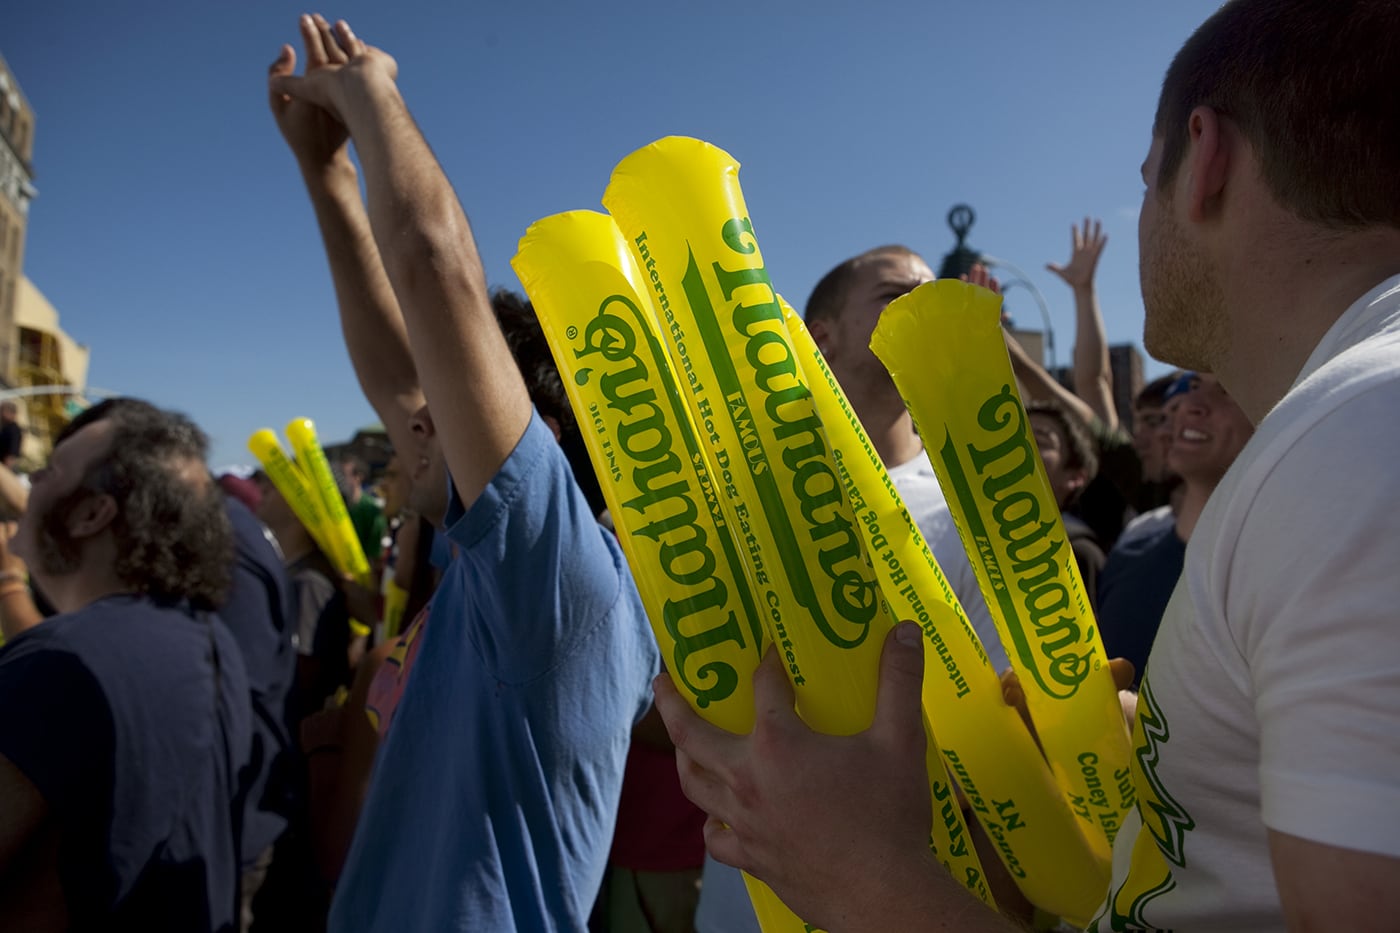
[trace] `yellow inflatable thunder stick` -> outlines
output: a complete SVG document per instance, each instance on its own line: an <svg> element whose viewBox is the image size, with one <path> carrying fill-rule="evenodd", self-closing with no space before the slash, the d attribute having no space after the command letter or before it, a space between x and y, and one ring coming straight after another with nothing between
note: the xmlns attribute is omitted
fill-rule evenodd
<svg viewBox="0 0 1400 933"><path fill-rule="evenodd" d="M351 576L363 586L372 586L369 565L349 517L346 506L316 433L314 423L308 418L296 418L286 425L287 438L312 487L320 500L325 518L325 538L331 549L327 554L340 572Z"/></svg>
<svg viewBox="0 0 1400 933"><path fill-rule="evenodd" d="M399 635L407 605L408 592L397 584L393 579L388 579L384 587L383 628L383 639L387 640L395 638Z"/></svg>
<svg viewBox="0 0 1400 933"><path fill-rule="evenodd" d="M640 274L612 218L595 212L577 211L544 218L527 229L512 263L534 305L572 405L661 651L678 689L703 718L736 733L751 732L754 720L752 677L767 641L737 544L718 501L719 491L677 387L667 354L655 335L655 324ZM769 933L805 930L805 926L761 882L745 877L762 928Z"/></svg>
<svg viewBox="0 0 1400 933"><path fill-rule="evenodd" d="M715 455L726 505L733 510L755 574L772 637L782 650L796 691L798 709L813 727L840 734L866 729L874 713L874 686L884 631L891 625L828 455L827 445L786 335L781 312L755 240L737 180L737 163L725 152L698 140L670 136L631 154L615 170L603 201L637 252L661 316L661 328L696 423Z"/></svg>
<svg viewBox="0 0 1400 933"><path fill-rule="evenodd" d="M753 729L753 673L767 644L742 559L721 508L708 463L676 386L668 356L658 339L638 270L611 216L579 210L532 223L511 263L535 306L571 402L583 423L582 434L661 652L681 693L703 718L738 734ZM765 885L745 875L754 910L766 933L808 929Z"/></svg>
<svg viewBox="0 0 1400 933"><path fill-rule="evenodd" d="M299 466L287 457L276 434L270 429L261 429L249 437L248 448L258 460L275 488L282 494L295 515L324 553L330 555L325 532L326 525L324 511L319 498Z"/></svg>
<svg viewBox="0 0 1400 933"><path fill-rule="evenodd" d="M785 305L785 321L827 432L842 481L847 487L883 591L896 617L918 621L924 631L927 660L923 694L926 714L941 745L944 759L994 844L1006 868L1026 897L1040 908L1084 925L1101 903L1107 887L1109 864L1087 840L1019 715L1004 702L999 677L851 407L802 321ZM931 775L943 775L943 762L931 768Z"/></svg>
<svg viewBox="0 0 1400 933"><path fill-rule="evenodd" d="M829 456L825 436L787 336L780 307L762 260L737 180L738 165L726 152L696 140L670 137L637 151L618 164L604 199L646 270L666 342L696 424L715 457L724 494L722 502L742 534L773 640L782 653L797 697L797 709L811 727L836 735L867 729L873 717L880 652L892 621L880 595L848 502Z"/></svg>
<svg viewBox="0 0 1400 933"><path fill-rule="evenodd" d="M667 663L679 689L708 720L734 732L749 732L753 723L752 674L762 656L763 629L735 542L718 504L718 493L653 324L638 273L611 218L598 212L576 211L544 218L529 227L512 262L538 313L602 484L610 511Z"/></svg>
<svg viewBox="0 0 1400 933"><path fill-rule="evenodd" d="M984 288L950 280L927 283L889 304L874 332L871 347L890 372L920 431L1014 668L1018 673L1047 761L1092 844L1106 857L1113 838L1136 800L1128 768L1130 742L1107 661L1066 534L1016 388L1000 322L1000 298Z"/></svg>

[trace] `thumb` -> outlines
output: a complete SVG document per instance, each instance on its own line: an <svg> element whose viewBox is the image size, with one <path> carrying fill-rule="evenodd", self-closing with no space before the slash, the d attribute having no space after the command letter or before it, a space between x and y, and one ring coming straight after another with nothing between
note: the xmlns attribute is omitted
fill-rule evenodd
<svg viewBox="0 0 1400 933"><path fill-rule="evenodd" d="M875 718L871 728L885 740L899 747L907 747L908 743L923 738L923 715L921 697L924 668L924 648L922 631L915 622L902 622L895 626L886 638L881 659Z"/></svg>
<svg viewBox="0 0 1400 933"><path fill-rule="evenodd" d="M1056 275L1063 277L1065 270L1064 266L1054 263L1046 263L1046 269Z"/></svg>
<svg viewBox="0 0 1400 933"><path fill-rule="evenodd" d="M268 68L269 82L269 102L275 114L280 112L285 100L283 93L276 89L274 85L280 76L289 75L295 72L296 58L295 50L289 45L284 44L279 52L278 57Z"/></svg>
<svg viewBox="0 0 1400 933"><path fill-rule="evenodd" d="M275 98L288 97L323 106L323 95L320 91L320 84L307 75L298 76L298 74L269 72L269 93ZM274 69L278 63L274 63Z"/></svg>
<svg viewBox="0 0 1400 933"><path fill-rule="evenodd" d="M269 76L273 77L292 74L295 70L296 60L295 50L289 44L283 44L277 57L269 68Z"/></svg>

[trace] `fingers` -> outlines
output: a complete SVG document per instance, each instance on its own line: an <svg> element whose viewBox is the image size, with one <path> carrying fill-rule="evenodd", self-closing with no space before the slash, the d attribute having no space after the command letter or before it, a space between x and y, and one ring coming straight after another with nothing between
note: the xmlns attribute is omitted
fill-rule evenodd
<svg viewBox="0 0 1400 933"><path fill-rule="evenodd" d="M1114 658L1109 660L1109 667L1116 689L1121 690L1127 689L1132 685L1136 672L1133 663L1125 658Z"/></svg>
<svg viewBox="0 0 1400 933"><path fill-rule="evenodd" d="M336 39L340 46L352 57L364 55L366 50L365 43L356 37L347 21L342 19L336 22L334 30Z"/></svg>
<svg viewBox="0 0 1400 933"><path fill-rule="evenodd" d="M1015 709L1036 744L1040 745L1038 734L1027 704L1025 690L1016 672L1009 668L1000 676L1004 703Z"/></svg>
<svg viewBox="0 0 1400 933"><path fill-rule="evenodd" d="M315 20L311 15L304 14L299 18L298 25L307 57L306 67L308 71L325 66L329 60L322 35Z"/></svg>
<svg viewBox="0 0 1400 933"><path fill-rule="evenodd" d="M706 768L685 752L678 748L676 752L676 765L681 788L686 797L700 809L717 818L732 819L734 812L734 796L729 788L718 775Z"/></svg>
<svg viewBox="0 0 1400 933"><path fill-rule="evenodd" d="M797 720L793 687L787 676L782 659L776 646L771 645L755 671L753 679L756 724L762 722L770 726L781 728L790 725Z"/></svg>
<svg viewBox="0 0 1400 933"><path fill-rule="evenodd" d="M1008 668L1000 674L1000 679L1004 702L1009 706L1024 705L1024 691L1020 683L1019 676L1013 668Z"/></svg>
<svg viewBox="0 0 1400 933"><path fill-rule="evenodd" d="M738 748L742 738L707 722L694 711L676 688L669 673L662 673L652 681L656 707L666 727L668 734L678 750L684 750L707 769L726 773L728 763L740 755Z"/></svg>
<svg viewBox="0 0 1400 933"><path fill-rule="evenodd" d="M342 48L334 33L330 24L321 14L314 14L313 22L317 36L325 57L323 64L345 64L349 57L346 50Z"/></svg>
<svg viewBox="0 0 1400 933"><path fill-rule="evenodd" d="M718 861L726 865L742 869L747 869L743 848L736 834L721 821L712 817L704 824L704 838L707 850Z"/></svg>
<svg viewBox="0 0 1400 933"><path fill-rule="evenodd" d="M923 738L922 688L924 667L924 648L922 631L915 622L901 622L887 635L883 648L877 692L875 717L871 731L877 738L893 748L907 748Z"/></svg>

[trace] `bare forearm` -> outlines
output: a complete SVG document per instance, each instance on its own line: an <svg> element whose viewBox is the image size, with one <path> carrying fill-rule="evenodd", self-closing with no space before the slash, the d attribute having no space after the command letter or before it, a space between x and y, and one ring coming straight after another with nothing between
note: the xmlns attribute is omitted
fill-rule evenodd
<svg viewBox="0 0 1400 933"><path fill-rule="evenodd" d="M356 172L348 157L328 167L303 167L303 175L320 228L335 289L343 335L362 390L384 424L396 449L408 450L407 417L423 405L423 396L410 351L402 315L382 262L360 194Z"/></svg>
<svg viewBox="0 0 1400 933"><path fill-rule="evenodd" d="M0 466L0 519L5 520L17 519L23 515L27 509L28 490L13 471L7 466Z"/></svg>
<svg viewBox="0 0 1400 933"><path fill-rule="evenodd" d="M429 404L454 416L436 423L448 464L463 502L471 502L494 474L519 439L530 416L530 401L490 305L484 273L468 222L452 188L391 82L368 82L346 116L365 174L370 223L390 282L404 316L413 359Z"/></svg>
<svg viewBox="0 0 1400 933"><path fill-rule="evenodd" d="M1014 339L1008 339L1008 348L1015 375L1029 397L1034 400L1053 400L1070 411L1087 425L1092 423L1095 413L1086 402L1057 382L1041 365L1034 361Z"/></svg>
<svg viewBox="0 0 1400 933"><path fill-rule="evenodd" d="M1118 427L1118 417L1113 401L1111 368L1106 335L1095 288L1091 285L1074 289L1076 311L1076 335L1073 357L1073 372L1076 393L1111 431Z"/></svg>

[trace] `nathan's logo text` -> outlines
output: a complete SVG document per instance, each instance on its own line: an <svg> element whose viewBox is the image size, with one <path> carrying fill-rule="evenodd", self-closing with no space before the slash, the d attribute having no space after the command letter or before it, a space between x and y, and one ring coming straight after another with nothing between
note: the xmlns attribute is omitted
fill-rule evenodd
<svg viewBox="0 0 1400 933"><path fill-rule="evenodd" d="M826 603L835 609L836 619L821 610L807 566L786 567L798 599L811 613L822 636L835 646L850 649L863 643L879 607L876 584L862 553L859 536L830 462L821 424L783 324L783 311L764 266L743 265L731 270L716 262L711 265L729 314L725 324L744 339L744 355L761 398L764 418L753 418L747 394L737 385L726 391L726 400L755 480L772 482L766 450L777 450L787 471L790 497L798 503L798 515L769 514L775 534L805 534L817 547L817 563L825 577ZM726 247L736 256L751 256L757 251L749 219L735 218L725 222L720 235ZM798 553L795 540L783 553Z"/></svg>
<svg viewBox="0 0 1400 933"><path fill-rule="evenodd" d="M645 318L633 302L620 294L607 297L584 329L574 357L593 366L579 368L575 377L580 386L594 378L608 408L619 413L614 433L635 494L622 503L622 509L636 513L646 524L627 523L639 547L644 539L656 545L656 558L672 586L663 607L663 624L675 642L671 670L694 695L699 708L729 697L739 678L732 664L716 658L704 659L708 650L730 642L742 649L746 647L741 623L731 605L731 593L718 575L715 548L701 522L687 462L678 454L671 424L678 424L674 410L668 425L667 399L659 396L647 362L639 353L638 329L642 331L642 350L653 356L652 365L662 364L656 342L646 339ZM703 664L691 661L699 653Z"/></svg>
<svg viewBox="0 0 1400 933"><path fill-rule="evenodd" d="M1073 695L1089 673L1091 653L1085 644L1086 638L1073 613L1070 593L1058 579L1061 561L1071 560L1063 533L1053 534L1058 526L1054 515L1043 516L1033 483L1039 453L1025 422L1025 413L1009 384L980 405L976 423L988 435L986 445L967 444L968 459L981 481L982 500L992 503L987 517L978 513L978 523L1001 543L1001 548L990 548L990 552L1004 552L1008 562L996 561L1005 584L997 589L998 602L1010 618L1023 618L1029 625L1010 626L1024 633L1015 638L1017 653L1047 694L1063 699ZM970 513L976 509L976 501L963 503ZM1034 645L1024 636L1027 631L1034 633Z"/></svg>

